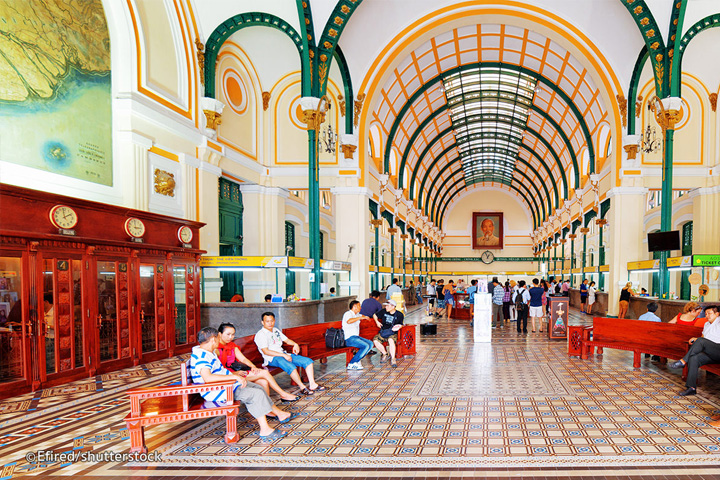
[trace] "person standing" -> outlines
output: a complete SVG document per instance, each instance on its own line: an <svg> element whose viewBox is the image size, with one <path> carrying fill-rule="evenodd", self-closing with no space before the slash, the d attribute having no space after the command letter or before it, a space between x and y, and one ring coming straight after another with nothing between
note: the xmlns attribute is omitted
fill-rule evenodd
<svg viewBox="0 0 720 480"><path fill-rule="evenodd" d="M511 317L510 309L512 304L512 289L509 281L506 281L504 286L503 305L503 315L505 321L510 321Z"/></svg>
<svg viewBox="0 0 720 480"><path fill-rule="evenodd" d="M630 299L634 294L631 281L626 284L623 288L620 293L619 306L619 311L618 318L624 319L626 317L629 307L629 303Z"/></svg>
<svg viewBox="0 0 720 480"><path fill-rule="evenodd" d="M535 278L533 281L533 287L529 291L530 300L529 303L529 313L532 323L532 333L536 332L536 319L538 321L541 333L543 331L542 318L544 315L543 311L542 298L544 292L543 288L539 286L539 279Z"/></svg>
<svg viewBox="0 0 720 480"><path fill-rule="evenodd" d="M470 309L471 325L474 318L474 294L477 293L477 285L478 281L475 279L471 280L471 285L467 288L468 300L468 304L470 305Z"/></svg>
<svg viewBox="0 0 720 480"><path fill-rule="evenodd" d="M588 313L586 307L588 295L588 281L586 277L579 286L580 293L581 311L584 313Z"/></svg>
<svg viewBox="0 0 720 480"><path fill-rule="evenodd" d="M448 321L451 317L452 309L455 304L455 300L454 295L455 292L454 283L451 279L445 287L443 291L445 305L446 307Z"/></svg>
<svg viewBox="0 0 720 480"><path fill-rule="evenodd" d="M360 336L360 324L362 319L370 319L360 313L361 307L360 301L352 300L349 304L349 309L344 315L342 319L342 328L344 333L346 346L358 348L358 350L353 357L347 367L348 370L361 370L364 368L360 362L367 354L371 349L373 345L371 341Z"/></svg>
<svg viewBox="0 0 720 480"><path fill-rule="evenodd" d="M503 322L502 311L503 305L504 291L500 284L499 280L495 276L492 281L493 286L492 293L492 321L493 325L492 328L499 328L503 326Z"/></svg>
<svg viewBox="0 0 720 480"><path fill-rule="evenodd" d="M526 283L523 279L518 282L518 289L513 299L516 307L517 315L517 333L528 333L527 329L528 317L528 305L530 301L530 295L526 287Z"/></svg>
<svg viewBox="0 0 720 480"><path fill-rule="evenodd" d="M382 309L382 304L379 302L380 292L375 290L370 293L369 297L362 302L360 310L360 314L369 318L372 318L374 314Z"/></svg>
<svg viewBox="0 0 720 480"><path fill-rule="evenodd" d="M427 314L434 316L436 311L434 310L436 301L436 289L435 280L431 279L430 283L426 286L426 295L428 298Z"/></svg>
<svg viewBox="0 0 720 480"><path fill-rule="evenodd" d="M388 299L392 298L392 295L396 293L402 295L402 290L398 284L399 280L398 278L394 278L392 281L392 285L391 286L387 288L386 294L386 298Z"/></svg>
<svg viewBox="0 0 720 480"><path fill-rule="evenodd" d="M595 282L591 281L588 286L587 312L587 314L592 314L592 307L596 300L596 293Z"/></svg>

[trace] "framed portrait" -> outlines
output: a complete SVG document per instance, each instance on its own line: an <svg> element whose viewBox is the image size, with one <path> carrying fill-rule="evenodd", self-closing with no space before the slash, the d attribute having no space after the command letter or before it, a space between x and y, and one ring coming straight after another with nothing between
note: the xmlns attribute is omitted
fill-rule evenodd
<svg viewBox="0 0 720 480"><path fill-rule="evenodd" d="M502 249L504 244L503 225L503 212L473 212L472 229L473 244L471 248L484 250L489 249Z"/></svg>
<svg viewBox="0 0 720 480"><path fill-rule="evenodd" d="M0 323L4 324L5 322L6 324L10 311L10 303L8 302L0 302Z"/></svg>

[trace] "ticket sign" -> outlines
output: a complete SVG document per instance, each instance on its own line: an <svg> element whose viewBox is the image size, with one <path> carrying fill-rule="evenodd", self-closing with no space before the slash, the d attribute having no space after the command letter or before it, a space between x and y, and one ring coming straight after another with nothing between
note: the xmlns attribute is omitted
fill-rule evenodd
<svg viewBox="0 0 720 480"><path fill-rule="evenodd" d="M276 257L248 256L202 256L199 263L200 267L218 268L223 267L253 267L282 268L287 267L287 257L282 256Z"/></svg>
<svg viewBox="0 0 720 480"><path fill-rule="evenodd" d="M691 262L692 256L684 256L682 257L671 257L667 259L666 265L669 267L687 267L691 266Z"/></svg>
<svg viewBox="0 0 720 480"><path fill-rule="evenodd" d="M305 268L312 269L314 265L314 260L309 258L299 257L288 257L288 267L293 268Z"/></svg>
<svg viewBox="0 0 720 480"><path fill-rule="evenodd" d="M698 254L692 256L692 265L698 267L707 267L720 266L720 255L708 254Z"/></svg>

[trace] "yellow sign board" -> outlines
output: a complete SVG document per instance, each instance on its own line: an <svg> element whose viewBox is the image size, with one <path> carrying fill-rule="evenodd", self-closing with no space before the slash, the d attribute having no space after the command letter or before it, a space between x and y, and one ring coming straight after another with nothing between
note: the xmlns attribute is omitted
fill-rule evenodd
<svg viewBox="0 0 720 480"><path fill-rule="evenodd" d="M287 266L290 268L305 268L312 269L314 265L313 259L306 258L302 257L287 257L288 261Z"/></svg>
<svg viewBox="0 0 720 480"><path fill-rule="evenodd" d="M278 268L283 268L287 266L287 257L282 256L278 257L248 256L201 256L199 266L209 268L234 267L255 267Z"/></svg>
<svg viewBox="0 0 720 480"><path fill-rule="evenodd" d="M598 267L592 266L590 267L585 267L583 271L586 273L597 273L598 271Z"/></svg>
<svg viewBox="0 0 720 480"><path fill-rule="evenodd" d="M609 272L610 268L609 265L603 265L599 266L599 272Z"/></svg>
<svg viewBox="0 0 720 480"><path fill-rule="evenodd" d="M692 266L692 256L685 256L681 257L672 257L667 259L667 267L688 267Z"/></svg>
<svg viewBox="0 0 720 480"><path fill-rule="evenodd" d="M640 270L659 269L659 259L650 260L633 262L628 262L627 269L631 271L636 270Z"/></svg>

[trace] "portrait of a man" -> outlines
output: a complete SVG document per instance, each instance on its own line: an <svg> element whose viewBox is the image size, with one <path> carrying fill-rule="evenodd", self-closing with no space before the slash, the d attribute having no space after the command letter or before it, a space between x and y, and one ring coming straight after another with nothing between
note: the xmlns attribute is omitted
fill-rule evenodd
<svg viewBox="0 0 720 480"><path fill-rule="evenodd" d="M473 249L503 249L503 213L499 212L473 212Z"/></svg>

